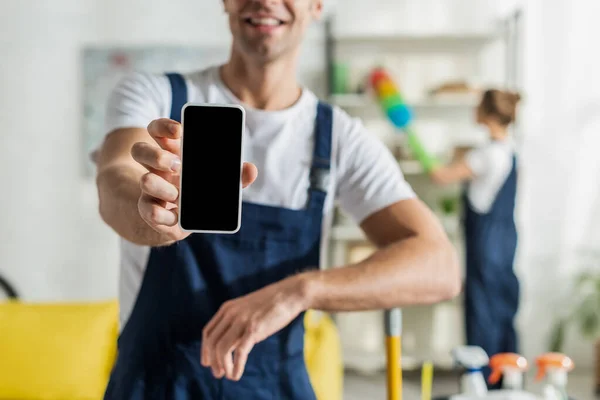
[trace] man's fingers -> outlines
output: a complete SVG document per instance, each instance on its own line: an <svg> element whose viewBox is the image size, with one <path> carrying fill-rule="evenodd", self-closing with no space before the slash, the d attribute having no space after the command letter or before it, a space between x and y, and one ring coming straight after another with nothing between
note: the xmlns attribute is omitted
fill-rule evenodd
<svg viewBox="0 0 600 400"><path fill-rule="evenodd" d="M224 373L226 378L232 380L233 380L233 370L234 366L233 365L233 349L229 349L231 350L227 351L224 357L223 363L224 367Z"/></svg>
<svg viewBox="0 0 600 400"><path fill-rule="evenodd" d="M207 347L209 360L212 367L213 375L218 378L222 377L224 373L223 357L216 345L220 342L227 331L232 329L234 324L228 317L224 317L221 323L215 327L208 339L208 340L202 344Z"/></svg>
<svg viewBox="0 0 600 400"><path fill-rule="evenodd" d="M161 148L174 154L180 155L180 148L182 132L182 127L180 123L166 118L162 118L153 121L148 125L147 130L151 136Z"/></svg>
<svg viewBox="0 0 600 400"><path fill-rule="evenodd" d="M151 171L159 171L164 172L179 173L181 169L181 160L176 154L163 148L143 142L133 144L131 154L135 161L139 163ZM242 187L244 188L250 185L256 180L258 173L257 167L254 164L245 162L242 169Z"/></svg>
<svg viewBox="0 0 600 400"><path fill-rule="evenodd" d="M240 380L243 374L247 360L249 354L254 345L254 341L252 339L252 333L246 333L242 338L239 345L235 351L235 355L233 371L231 379L236 381Z"/></svg>
<svg viewBox="0 0 600 400"><path fill-rule="evenodd" d="M177 224L178 216L174 210L167 210L164 206L163 202L145 194L140 197L138 204L138 209L141 217L150 225L155 228L162 225L165 226L173 226Z"/></svg>
<svg viewBox="0 0 600 400"><path fill-rule="evenodd" d="M242 175L242 187L244 188L250 185L256 180L258 173L257 167L254 164L246 162L243 164Z"/></svg>
<svg viewBox="0 0 600 400"><path fill-rule="evenodd" d="M212 363L216 366L218 373L217 377L220 378L224 374L229 379L231 379L233 371L233 365L232 352L241 338L241 333L240 324L232 323L228 328L215 343L215 356L213 357L216 362Z"/></svg>
<svg viewBox="0 0 600 400"><path fill-rule="evenodd" d="M230 306L230 302L226 302L222 304L217 312L205 326L203 329L203 341L206 341L211 335L212 337L212 332L215 327L220 324L222 319L225 317Z"/></svg>
<svg viewBox="0 0 600 400"><path fill-rule="evenodd" d="M167 202L174 203L177 199L179 195L178 189L172 184L159 175L152 173L147 173L140 178L140 187L143 193L151 197Z"/></svg>
<svg viewBox="0 0 600 400"><path fill-rule="evenodd" d="M224 303L218 311L204 328L202 334L203 338L202 339L201 362L206 367L214 363L214 346L215 342L220 336L220 335L229 325L228 321L229 317L227 311L229 303Z"/></svg>
<svg viewBox="0 0 600 400"><path fill-rule="evenodd" d="M155 170L167 172L180 172L181 162L178 156L159 147L144 142L134 143L131 150L131 154L135 161L136 161L145 167L150 170Z"/></svg>
<svg viewBox="0 0 600 400"><path fill-rule="evenodd" d="M151 121L147 128L148 133L155 139L165 138L166 139L179 139L181 136L181 125L176 121L166 118L154 119L156 120Z"/></svg>

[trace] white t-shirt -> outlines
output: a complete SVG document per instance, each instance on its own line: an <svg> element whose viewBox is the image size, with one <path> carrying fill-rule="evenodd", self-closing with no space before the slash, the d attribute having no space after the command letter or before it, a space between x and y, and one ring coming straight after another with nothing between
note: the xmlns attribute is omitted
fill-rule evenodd
<svg viewBox="0 0 600 400"><path fill-rule="evenodd" d="M491 208L496 197L511 171L513 165L514 145L511 139L507 139L500 141L493 141L479 148L469 151L464 158L476 177L468 184L467 195L468 199L475 211L482 213L487 213Z"/></svg>
<svg viewBox="0 0 600 400"><path fill-rule="evenodd" d="M313 153L313 139L318 99L314 93L304 87L301 97L293 106L281 111L266 111L250 108L243 104L246 112L246 124L243 145L243 160L256 164L259 172L257 180L249 187L243 190L243 201L295 209L302 208L307 199L308 179ZM331 175L328 194L324 210L323 239L321 249L321 260L325 258L328 232L332 219L335 201L357 224L371 214L395 202L415 197L414 191L405 180L396 160L380 140L365 129L361 122L336 107L333 113L333 133ZM113 91L108 102L106 132L125 127L146 127L151 120L169 116L171 107L171 88L168 80L164 75L136 72L121 81ZM150 249L121 240L121 269L119 291L121 310L121 326L123 326L131 311L140 286ZM188 89L188 101L198 103L241 103L221 81L218 67L213 67L185 75Z"/></svg>

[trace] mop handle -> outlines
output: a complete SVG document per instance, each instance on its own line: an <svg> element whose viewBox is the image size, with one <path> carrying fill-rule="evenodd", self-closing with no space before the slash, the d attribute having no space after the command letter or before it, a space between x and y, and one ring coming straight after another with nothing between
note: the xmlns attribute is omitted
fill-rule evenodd
<svg viewBox="0 0 600 400"><path fill-rule="evenodd" d="M402 400L402 381L401 358L401 344L402 322L402 314L400 308L390 309L385 311L385 326L387 357L387 395L388 400Z"/></svg>

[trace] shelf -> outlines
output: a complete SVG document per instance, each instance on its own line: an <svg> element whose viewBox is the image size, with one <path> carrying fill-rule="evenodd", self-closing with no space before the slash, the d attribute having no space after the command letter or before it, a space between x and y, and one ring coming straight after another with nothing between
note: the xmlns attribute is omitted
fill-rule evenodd
<svg viewBox="0 0 600 400"><path fill-rule="evenodd" d="M477 104L477 99L473 96L459 96L461 95L451 96L445 95L438 98L433 98L412 102L408 102L409 105L415 112L440 109L438 110L444 110L456 108L474 108ZM329 101L333 104L343 108L369 108L380 107L378 103L372 97L365 94L337 94L330 96Z"/></svg>
<svg viewBox="0 0 600 400"><path fill-rule="evenodd" d="M334 240L339 241L363 241L367 239L363 231L357 225L344 224L334 225L332 228L330 237Z"/></svg>
<svg viewBox="0 0 600 400"><path fill-rule="evenodd" d="M399 162L400 168L402 172L405 176L408 175L419 175L424 173L425 172L419 161L414 160L403 160Z"/></svg>
<svg viewBox="0 0 600 400"><path fill-rule="evenodd" d="M334 32L331 37L336 42L342 44L364 44L375 45L379 44L392 45L396 47L406 47L408 50L415 51L423 49L434 49L444 51L448 51L480 48L496 40L501 38L501 30L490 30L492 31L469 32L425 33L395 32L365 32L361 33L357 32L348 33L340 32Z"/></svg>
<svg viewBox="0 0 600 400"><path fill-rule="evenodd" d="M368 239L360 227L349 222L334 224L331 230L330 236L332 240L344 242L342 241L364 241ZM459 217L452 217L447 221L443 216L436 216L443 226L446 233L449 237L458 237L461 229L459 221L454 222L454 219Z"/></svg>

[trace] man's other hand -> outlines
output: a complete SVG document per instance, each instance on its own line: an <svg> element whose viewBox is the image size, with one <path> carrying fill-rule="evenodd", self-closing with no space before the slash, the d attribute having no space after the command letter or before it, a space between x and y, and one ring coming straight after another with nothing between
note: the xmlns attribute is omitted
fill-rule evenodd
<svg viewBox="0 0 600 400"><path fill-rule="evenodd" d="M202 365L206 367L211 367L213 375L218 378L224 377L236 381L240 379L243 373L249 353L255 345L281 330L293 321L301 312L306 310L310 302L308 294L308 281L300 274L268 286L242 297L228 301L221 306L219 310L203 330L202 347L200 356Z"/></svg>

